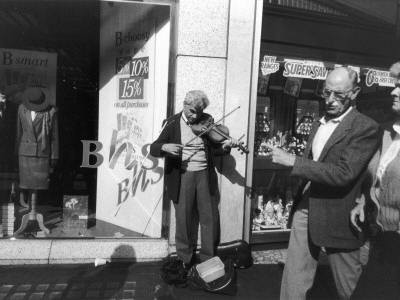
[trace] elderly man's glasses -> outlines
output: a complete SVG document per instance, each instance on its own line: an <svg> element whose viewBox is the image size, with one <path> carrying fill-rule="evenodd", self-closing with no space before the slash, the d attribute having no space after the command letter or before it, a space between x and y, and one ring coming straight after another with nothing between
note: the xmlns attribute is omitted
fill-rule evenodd
<svg viewBox="0 0 400 300"><path fill-rule="evenodd" d="M347 91L337 91L331 90L325 87L324 87L322 91L321 96L324 98L328 98L333 94L334 99L341 101L345 100L348 96L350 92L354 91L354 87Z"/></svg>

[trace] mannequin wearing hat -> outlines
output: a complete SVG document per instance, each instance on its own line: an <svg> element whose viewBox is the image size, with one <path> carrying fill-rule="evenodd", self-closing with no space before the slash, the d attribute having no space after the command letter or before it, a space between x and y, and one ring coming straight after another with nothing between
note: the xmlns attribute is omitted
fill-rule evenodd
<svg viewBox="0 0 400 300"><path fill-rule="evenodd" d="M38 199L38 190L49 189L49 175L51 166L58 158L59 153L58 144L58 131L57 112L55 107L51 106L49 94L47 89L42 87L28 87L22 95L22 99L23 103L18 107L18 117L17 130L16 149L18 157L19 173L19 187L28 192L28 198L31 204L31 209L30 213L23 216L20 229L16 231L14 235L18 235L24 231L29 220L37 220L41 229L46 235L51 232L43 225L43 216L35 211Z"/></svg>

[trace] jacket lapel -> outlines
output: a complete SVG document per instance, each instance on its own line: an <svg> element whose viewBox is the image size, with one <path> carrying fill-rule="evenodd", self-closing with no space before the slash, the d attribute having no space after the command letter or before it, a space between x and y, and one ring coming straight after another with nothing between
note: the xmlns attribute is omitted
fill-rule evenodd
<svg viewBox="0 0 400 300"><path fill-rule="evenodd" d="M376 155L372 159L370 164L374 163L373 164L369 169L372 173L373 178L373 182L372 186L376 186L377 178L376 173L379 166L379 163L382 157L386 152L393 141L395 137L395 132L392 127L387 130L384 131L382 139L382 144ZM372 188L371 190L371 196L374 200L374 196L372 196L373 192L374 193Z"/></svg>
<svg viewBox="0 0 400 300"><path fill-rule="evenodd" d="M33 123L34 128L35 127L40 123L44 116L44 113L42 112L37 112L35 118L32 123Z"/></svg>
<svg viewBox="0 0 400 300"><path fill-rule="evenodd" d="M181 128L180 123L182 116L182 112L178 114L174 122L176 124L173 124L174 128L174 139L177 144L181 144Z"/></svg>
<svg viewBox="0 0 400 300"><path fill-rule="evenodd" d="M355 108L353 108L349 113L339 124L334 131L328 140L323 149L318 160L318 161L322 161L325 157L331 147L345 137L346 137L347 133L351 128L351 125L353 121L354 116L357 112Z"/></svg>
<svg viewBox="0 0 400 300"><path fill-rule="evenodd" d="M390 131L385 131L383 136L382 145L382 156L387 151L389 147L392 143L394 139L396 134L392 127L391 129L390 127Z"/></svg>
<svg viewBox="0 0 400 300"><path fill-rule="evenodd" d="M23 112L23 116L25 120L25 121L30 129L29 133L30 132L34 132L33 124L31 116L31 114L30 110L28 110L25 106Z"/></svg>

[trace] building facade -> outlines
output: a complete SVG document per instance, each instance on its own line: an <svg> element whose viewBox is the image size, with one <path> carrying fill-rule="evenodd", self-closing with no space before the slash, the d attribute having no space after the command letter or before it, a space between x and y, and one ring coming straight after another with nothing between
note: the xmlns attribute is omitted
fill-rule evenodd
<svg viewBox="0 0 400 300"><path fill-rule="evenodd" d="M287 217L293 193L289 170L277 167L265 158L261 142L271 142L299 156L306 140L309 123L324 113L319 93L328 70L338 65L353 66L359 73L363 92L357 105L360 110L381 122L386 121L385 109L391 85L387 70L396 57L399 46L396 21L397 1L386 1L380 10L371 3L328 1L221 0L217 1L172 0L124 1L40 1L3 1L0 6L2 24L0 90L6 99L5 113L10 115L6 131L9 139L1 166L2 202L2 234L0 256L1 263L57 263L90 262L99 257L114 260L148 260L161 259L174 251L175 230L174 211L163 190L163 161L149 156L148 147L162 129L162 120L181 110L186 92L197 88L206 92L211 103L206 111L229 128L229 135L242 141L249 151L247 155L233 149L231 155L216 161L220 192L221 242L244 239L253 244L287 242L290 231L287 227ZM54 163L49 159L48 171L49 185L46 189L20 188L21 167L18 163L20 140L14 137L18 121L16 111L33 97L26 90L38 86L45 96L50 98L48 107L56 107L57 124L59 155Z"/></svg>

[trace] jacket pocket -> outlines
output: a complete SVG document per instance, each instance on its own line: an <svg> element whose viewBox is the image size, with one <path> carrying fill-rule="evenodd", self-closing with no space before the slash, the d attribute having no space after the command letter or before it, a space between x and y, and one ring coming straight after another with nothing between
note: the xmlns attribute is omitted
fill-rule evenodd
<svg viewBox="0 0 400 300"><path fill-rule="evenodd" d="M19 146L19 150L18 154L24 156L37 156L37 142L34 142L26 140L21 140Z"/></svg>

